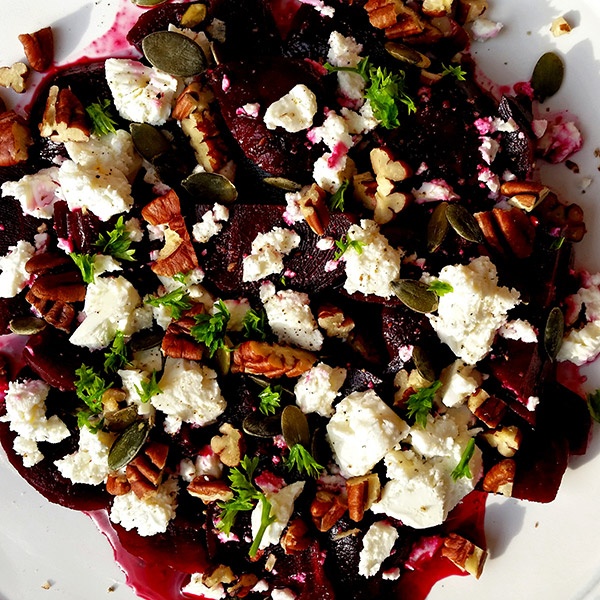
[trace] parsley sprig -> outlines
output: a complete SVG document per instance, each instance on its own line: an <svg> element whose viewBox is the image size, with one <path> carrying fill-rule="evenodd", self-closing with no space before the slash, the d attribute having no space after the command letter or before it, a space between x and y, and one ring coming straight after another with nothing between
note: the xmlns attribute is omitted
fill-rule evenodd
<svg viewBox="0 0 600 600"><path fill-rule="evenodd" d="M95 415L99 415L103 409L102 398L104 394L113 384L109 383L91 368L83 364L80 368L76 370L75 390L78 397L81 400L87 405L88 409L81 410L78 414L78 423L80 427L87 426L94 432L99 429L100 424L96 424L91 421L91 417Z"/></svg>
<svg viewBox="0 0 600 600"><path fill-rule="evenodd" d="M86 107L86 111L92 123L92 129L93 133L100 136L115 132L117 124L112 115L111 114L111 102L107 99L101 100L99 99L97 103L93 103Z"/></svg>
<svg viewBox="0 0 600 600"><path fill-rule="evenodd" d="M243 333L244 337L248 339L253 338L263 341L267 338L266 312L262 309L257 311L251 308L245 315L242 323Z"/></svg>
<svg viewBox="0 0 600 600"><path fill-rule="evenodd" d="M334 256L334 260L339 260L348 249L351 248L355 250L358 254L362 254L363 248L363 243L358 240L352 240L347 237L347 235L343 235L341 239L334 241L337 248L336 252Z"/></svg>
<svg viewBox="0 0 600 600"><path fill-rule="evenodd" d="M442 64L443 70L441 74L442 76L451 75L455 77L459 81L465 81L465 77L467 73L466 71L462 69L460 65L453 65L447 66L444 64Z"/></svg>
<svg viewBox="0 0 600 600"><path fill-rule="evenodd" d="M286 467L290 470L296 469L300 473L304 473L311 477L318 477L324 468L324 467L317 462L306 448L300 443L296 443L290 448L290 452L285 461Z"/></svg>
<svg viewBox="0 0 600 600"><path fill-rule="evenodd" d="M190 333L195 340L206 345L209 351L209 356L212 358L216 351L225 347L225 337L227 326L231 314L222 300L218 300L215 304L216 310L214 314L201 313L194 316L196 324L191 328Z"/></svg>
<svg viewBox="0 0 600 600"><path fill-rule="evenodd" d="M135 385L135 388L140 397L141 403L147 403L154 396L163 392L158 384L156 378L156 371L153 371L150 379L146 381L141 381L139 387Z"/></svg>
<svg viewBox="0 0 600 600"><path fill-rule="evenodd" d="M281 404L282 388L280 385L275 385L271 386L269 383L259 394L259 411L265 415L275 414Z"/></svg>
<svg viewBox="0 0 600 600"><path fill-rule="evenodd" d="M428 291L432 291L439 296L442 296L446 294L454 291L453 287L448 283L438 279L434 279L429 283Z"/></svg>
<svg viewBox="0 0 600 600"><path fill-rule="evenodd" d="M130 248L132 240L124 222L122 215L117 220L114 229L106 234L100 234L95 244L104 254L108 254L119 260L128 261L135 261L134 255L135 250Z"/></svg>
<svg viewBox="0 0 600 600"><path fill-rule="evenodd" d="M180 287L161 296L150 296L144 300L146 304L156 307L164 306L169 308L172 319L177 320L181 317L183 312L192 308L192 303L188 293L184 287Z"/></svg>
<svg viewBox="0 0 600 600"><path fill-rule="evenodd" d="M115 372L128 364L127 349L125 337L122 331L117 331L109 349L105 354L104 368L106 372Z"/></svg>
<svg viewBox="0 0 600 600"><path fill-rule="evenodd" d="M593 392L587 395L587 403L590 414L593 420L600 423L600 389L598 389Z"/></svg>
<svg viewBox="0 0 600 600"><path fill-rule="evenodd" d="M344 212L347 198L346 197L350 184L350 180L345 180L334 194L330 197L329 202L329 206L330 210L335 211L339 211Z"/></svg>
<svg viewBox="0 0 600 600"><path fill-rule="evenodd" d="M455 481L461 478L472 478L472 474L469 466L469 462L474 454L475 444L474 438L471 438L467 444L461 456L459 463L451 473L451 478Z"/></svg>
<svg viewBox="0 0 600 600"><path fill-rule="evenodd" d="M255 556L267 528L276 518L270 515L271 505L264 494L251 482L259 461L258 457L249 458L245 455L240 464L240 468L232 468L229 475L230 486L234 494L233 499L218 504L221 510L217 527L226 534L229 535L239 513L253 510L258 502L262 504L261 515L261 524L248 553L251 557Z"/></svg>
<svg viewBox="0 0 600 600"><path fill-rule="evenodd" d="M84 283L90 284L94 281L95 263L94 259L96 255L83 254L72 252L69 255L79 269L81 273Z"/></svg>
<svg viewBox="0 0 600 600"><path fill-rule="evenodd" d="M410 395L407 402L408 418L414 418L415 422L423 428L426 428L427 422L427 417L430 413L433 407L433 402L435 394L442 384L440 380L437 380L429 386L421 389Z"/></svg>

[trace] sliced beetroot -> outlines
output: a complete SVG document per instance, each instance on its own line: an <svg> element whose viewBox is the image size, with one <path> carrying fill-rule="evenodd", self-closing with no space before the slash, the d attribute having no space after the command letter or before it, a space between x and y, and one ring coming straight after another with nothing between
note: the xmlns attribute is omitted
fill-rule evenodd
<svg viewBox="0 0 600 600"><path fill-rule="evenodd" d="M100 222L98 218L88 211L78 209L71 211L68 207L65 201L56 201L54 208L54 225L57 236L62 239L67 241L70 251L87 254L96 252L95 243L98 238L100 230Z"/></svg>
<svg viewBox="0 0 600 600"><path fill-rule="evenodd" d="M528 108L518 98L503 96L498 107L498 112L501 118L505 121L513 120L517 126L516 131L508 131L503 134L503 149L502 153L508 169L519 179L525 179L531 174L535 161L535 137L531 129L531 115Z"/></svg>
<svg viewBox="0 0 600 600"><path fill-rule="evenodd" d="M263 119L266 109L273 103L289 92L296 84L304 84L319 97L321 85L317 76L306 62L275 57L251 62L240 61L220 64L209 75L210 84L219 104L226 125L246 156L267 173L274 176L283 176L301 183L310 181L313 164L318 155L316 150L310 148L305 131L291 133L279 127L273 130L267 128ZM258 104L258 116L253 116L241 108L247 104Z"/></svg>

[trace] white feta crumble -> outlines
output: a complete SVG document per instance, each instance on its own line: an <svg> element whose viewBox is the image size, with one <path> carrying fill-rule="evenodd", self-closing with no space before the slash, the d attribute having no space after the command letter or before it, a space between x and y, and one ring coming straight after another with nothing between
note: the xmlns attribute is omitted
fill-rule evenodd
<svg viewBox="0 0 600 600"><path fill-rule="evenodd" d="M356 224L351 226L347 233L347 241L359 243L357 248L351 244L342 256L345 266L346 278L344 289L350 294L357 292L367 295L372 294L386 298L392 297L394 293L391 287L391 282L399 278L402 252L393 248L385 237L380 233L378 225L373 220L361 220L360 225Z"/></svg>
<svg viewBox="0 0 600 600"><path fill-rule="evenodd" d="M93 265L94 269L93 273L94 279L105 273L109 273L118 271L122 270L122 265L113 256L109 255L99 254L93 255Z"/></svg>
<svg viewBox="0 0 600 600"><path fill-rule="evenodd" d="M471 23L471 32L473 39L480 42L489 40L497 36L503 27L503 23L493 21L485 17L479 17Z"/></svg>
<svg viewBox="0 0 600 600"><path fill-rule="evenodd" d="M456 361L444 369L440 375L440 379L442 386L440 390L441 400L443 404L449 407L454 407L464 403L470 395L474 394L477 389L481 384L482 380L482 376L473 366L467 365L461 360L457 359Z"/></svg>
<svg viewBox="0 0 600 600"><path fill-rule="evenodd" d="M175 99L179 84L176 78L164 72L152 67L147 67L137 60L109 58L105 63L106 77L113 99L115 106L121 117L129 121L159 125L164 124L170 115L172 106Z"/></svg>
<svg viewBox="0 0 600 600"><path fill-rule="evenodd" d="M54 203L62 198L58 181L58 167L50 167L33 174L23 176L19 181L7 181L1 185L2 197L11 196L18 200L24 214L43 219L49 219L53 217L54 211Z"/></svg>
<svg viewBox="0 0 600 600"><path fill-rule="evenodd" d="M132 490L126 494L115 497L110 512L110 520L128 530L136 529L140 536L150 536L165 532L169 523L175 516L177 505L178 482L176 477L170 477L159 486L155 494L151 494L143 499L138 498Z"/></svg>
<svg viewBox="0 0 600 600"><path fill-rule="evenodd" d="M412 192L416 202L420 203L434 201L450 201L458 199L459 197L445 180L440 179L437 179L422 183L418 189L413 188Z"/></svg>
<svg viewBox="0 0 600 600"><path fill-rule="evenodd" d="M140 415L148 415L154 413L154 407L148 402L143 402L141 398L140 393L142 386L150 381L150 376L148 372L133 368L117 370L117 373L121 379L121 385L126 394L125 400L130 405L135 404ZM157 370L163 369L161 364Z"/></svg>
<svg viewBox="0 0 600 600"><path fill-rule="evenodd" d="M337 405L335 413L327 425L327 435L336 461L345 477L365 475L398 443L408 435L409 427L372 389L364 392L353 392Z"/></svg>
<svg viewBox="0 0 600 600"><path fill-rule="evenodd" d="M295 501L304 489L305 481L299 481L283 487L276 492L265 491L265 497L271 505L270 516L276 518L265 530L259 545L259 549L263 549L272 544L278 544L282 534L292 514ZM261 500L253 510L251 516L252 537L255 539L261 524L262 502Z"/></svg>
<svg viewBox="0 0 600 600"><path fill-rule="evenodd" d="M323 189L331 194L335 193L346 180L350 179L355 172L355 163L345 154L338 154L331 152L326 152L314 162L312 175L315 182Z"/></svg>
<svg viewBox="0 0 600 600"><path fill-rule="evenodd" d="M251 245L251 253L243 259L243 282L258 281L272 274L281 272L283 268L283 257L300 245L300 236L292 230L279 227L275 227L271 231L257 234Z"/></svg>
<svg viewBox="0 0 600 600"><path fill-rule="evenodd" d="M353 37L344 36L337 31L333 31L330 35L328 42L329 46L327 58L328 62L335 67L356 67L360 61L363 48L362 44L356 42ZM365 79L358 73L340 71L337 74L339 93L344 97L360 105L363 101L364 95Z"/></svg>
<svg viewBox="0 0 600 600"><path fill-rule="evenodd" d="M224 587L222 583L217 583L209 587L205 585L202 581L204 574L202 573L193 573L191 575L190 582L182 588L182 592L187 595L196 596L210 600L220 600L227 597Z"/></svg>
<svg viewBox="0 0 600 600"><path fill-rule="evenodd" d="M331 417L334 411L333 404L345 380L347 373L346 369L339 367L334 368L324 363L319 363L301 375L294 388L294 392L296 403L305 414L315 412L324 417Z"/></svg>
<svg viewBox="0 0 600 600"><path fill-rule="evenodd" d="M151 307L143 307L141 298L133 285L122 276L115 277L96 278L94 282L88 285L84 305L85 318L70 337L70 342L75 345L95 350L106 347L114 338L118 330L126 336L129 336L140 329L152 326L152 314Z"/></svg>
<svg viewBox="0 0 600 600"><path fill-rule="evenodd" d="M264 117L264 121L267 128L272 130L281 127L287 131L293 133L307 129L312 126L313 119L318 107L316 96L308 87L303 84L298 84L282 97L267 108Z"/></svg>
<svg viewBox="0 0 600 600"><path fill-rule="evenodd" d="M485 163L489 165L494 161L498 152L500 148L500 144L494 139L488 136L480 136L480 142L479 151L481 156Z"/></svg>
<svg viewBox="0 0 600 600"><path fill-rule="evenodd" d="M293 591L288 588L276 588L272 590L271 596L271 600L295 600L297 596Z"/></svg>
<svg viewBox="0 0 600 600"><path fill-rule="evenodd" d="M520 319L517 319L509 321L500 328L499 333L501 336L507 339L518 340L528 343L536 343L538 338L536 330L530 322Z"/></svg>
<svg viewBox="0 0 600 600"><path fill-rule="evenodd" d="M310 132L309 139L312 143L318 143L322 142L333 152L347 152L353 145L353 139L348 128L348 122L340 115L333 111L329 111L324 122L321 126L313 128ZM344 149L339 149L341 145Z"/></svg>
<svg viewBox="0 0 600 600"><path fill-rule="evenodd" d="M267 283L261 287L260 294L266 313L268 322L271 329L281 343L285 343L305 349L315 351L321 349L324 339L310 308L310 300L307 294L291 290L283 290L276 292L273 284Z"/></svg>
<svg viewBox="0 0 600 600"><path fill-rule="evenodd" d="M364 577L372 577L378 573L384 560L389 556L395 543L399 536L398 530L390 524L383 521L379 521L372 524L366 533L363 539L363 546L359 555L359 560L358 573Z"/></svg>
<svg viewBox="0 0 600 600"><path fill-rule="evenodd" d="M93 434L87 427L82 427L80 431L79 446L77 451L54 462L62 476L76 483L97 485L105 481L110 471L108 464L108 455L112 444L115 438L114 434L102 431Z"/></svg>
<svg viewBox="0 0 600 600"><path fill-rule="evenodd" d="M162 392L153 396L150 401L153 406L167 415L167 423L171 431L177 431L183 422L199 426L204 426L213 422L222 414L226 407L226 402L222 395L218 384L216 372L209 368L194 361L167 357L162 377L158 384Z"/></svg>
<svg viewBox="0 0 600 600"><path fill-rule="evenodd" d="M437 315L429 314L428 318L441 341L447 344L453 352L467 364L473 365L484 358L490 350L496 333L507 321L507 312L519 303L519 291L497 286L498 279L496 267L486 255L473 259L469 265L447 265L440 270L439 279L451 285L453 291L440 296Z"/></svg>
<svg viewBox="0 0 600 600"><path fill-rule="evenodd" d="M33 245L24 240L19 240L17 244L8 248L8 253L0 258L0 297L5 298L11 298L15 296L24 289L31 276L25 269L25 265L35 252Z"/></svg>
<svg viewBox="0 0 600 600"><path fill-rule="evenodd" d="M9 423L10 430L16 433L14 450L24 458L24 466L30 467L43 459L43 455L37 448L37 442L57 443L68 437L70 433L64 422L56 414L47 419L46 412L46 399L50 390L50 386L41 380L26 380L22 382L14 381L9 382L5 397L6 414L0 420Z"/></svg>
<svg viewBox="0 0 600 600"><path fill-rule="evenodd" d="M216 203L211 210L209 210L202 216L202 220L194 225L192 229L192 235L195 241L199 243L207 243L211 238L219 233L223 226L223 222L226 222L229 218L229 209L222 205Z"/></svg>

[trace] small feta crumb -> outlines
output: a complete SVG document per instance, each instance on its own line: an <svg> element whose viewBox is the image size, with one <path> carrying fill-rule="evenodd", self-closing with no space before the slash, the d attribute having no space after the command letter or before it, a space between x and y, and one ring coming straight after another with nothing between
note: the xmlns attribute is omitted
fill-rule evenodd
<svg viewBox="0 0 600 600"><path fill-rule="evenodd" d="M520 340L526 343L536 343L538 338L537 333L532 324L527 321L519 319L509 321L500 328L499 333L501 336L507 339Z"/></svg>
<svg viewBox="0 0 600 600"><path fill-rule="evenodd" d="M271 231L264 233L259 233L252 242L251 249L251 254L243 258L243 282L258 281L272 274L278 273L283 270L283 257L300 245L300 236L292 230L279 227L275 227Z"/></svg>
<svg viewBox="0 0 600 600"><path fill-rule="evenodd" d="M420 203L432 201L450 201L459 199L459 196L454 192L452 188L445 180L439 179L435 179L424 183L417 189L412 190L416 202Z"/></svg>
<svg viewBox="0 0 600 600"><path fill-rule="evenodd" d="M276 588L272 590L271 596L271 600L295 600L297 596L293 591L288 588Z"/></svg>
<svg viewBox="0 0 600 600"><path fill-rule="evenodd" d="M202 581L204 574L202 573L193 573L191 576L190 582L182 588L182 592L187 595L195 596L209 600L221 600L227 597L224 587L222 583L217 583L210 587L206 586Z"/></svg>
<svg viewBox="0 0 600 600"><path fill-rule="evenodd" d="M440 375L440 379L442 386L440 390L441 400L443 404L449 407L454 407L464 403L470 395L474 394L477 389L481 384L482 380L481 374L472 366L466 365L462 360L458 359L442 371Z"/></svg>
<svg viewBox="0 0 600 600"><path fill-rule="evenodd" d="M296 403L304 413L309 414L315 412L321 416L326 417L331 417L334 411L333 404L345 380L347 373L346 369L340 367L334 368L324 363L320 363L301 375L294 388L294 392Z"/></svg>
<svg viewBox="0 0 600 600"><path fill-rule="evenodd" d="M19 201L23 213L37 218L48 219L52 218L54 213L54 203L62 198L58 181L58 167L50 167L34 174L26 175L17 181L6 181L1 187L3 197L12 196Z"/></svg>
<svg viewBox="0 0 600 600"><path fill-rule="evenodd" d="M5 298L11 298L15 296L24 289L31 276L25 269L25 265L34 254L35 250L32 244L23 240L19 240L16 245L8 247L8 253L0 258L0 297Z"/></svg>
<svg viewBox="0 0 600 600"><path fill-rule="evenodd" d="M306 86L302 84L298 84L289 92L267 108L264 117L264 122L268 129L275 129L280 126L287 131L292 133L307 129L312 126L313 118L317 111L317 100L315 94Z"/></svg>
<svg viewBox="0 0 600 600"><path fill-rule="evenodd" d="M480 42L489 40L497 36L503 27L503 24L499 22L495 22L485 17L480 17L471 23L471 32L473 39Z"/></svg>
<svg viewBox="0 0 600 600"><path fill-rule="evenodd" d="M219 233L223 227L222 223L228 220L229 216L229 209L217 203L211 210L209 210L202 216L202 220L194 225L192 229L192 235L195 241L199 243L207 243L211 238Z"/></svg>
<svg viewBox="0 0 600 600"><path fill-rule="evenodd" d="M382 521L378 521L370 526L363 539L363 546L359 555L359 562L358 573L364 577L372 577L378 573L384 560L389 557L395 543L399 536L398 530L394 526Z"/></svg>

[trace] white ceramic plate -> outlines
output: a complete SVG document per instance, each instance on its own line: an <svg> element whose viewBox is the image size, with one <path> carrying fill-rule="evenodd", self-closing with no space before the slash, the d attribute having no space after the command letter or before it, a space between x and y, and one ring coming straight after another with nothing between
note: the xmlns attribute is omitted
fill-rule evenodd
<svg viewBox="0 0 600 600"><path fill-rule="evenodd" d="M429 597L433 600L458 600L466 596L496 600L523 598L553 600L589 600L600 598L600 572L598 500L600 496L600 436L596 435L587 455L572 462L556 501L548 506L505 500L490 499L486 520L486 529L491 557L479 582L469 577L452 577L437 584ZM592 232L578 247L578 264L600 271L600 253L594 253L600 230L600 212L596 198L600 191L600 157L594 154L600 143L600 123L596 110L600 88L600 4L595 0L490 0L489 17L506 25L496 40L474 44L473 50L485 73L502 85L528 79L535 61L547 49L561 52L567 65L565 82L560 92L547 103L552 111L566 108L579 117L586 141L584 147L573 159L579 167L579 175L561 165L545 169L544 181L557 189L563 197L586 207L586 223ZM113 561L110 545L86 516L50 504L20 479L0 453L0 600L82 600L132 600L136 597L124 582L124 576ZM22 60L22 50L16 35L52 24L56 34L57 59L64 63L97 50L88 44L112 27L118 14L117 27L126 32L131 23L131 15L139 11L126 0L20 0L4 11L0 20L0 65ZM563 14L574 27L570 34L554 39L548 31L551 21ZM589 390L600 387L600 368L587 368ZM11 107L16 98L0 91Z"/></svg>

